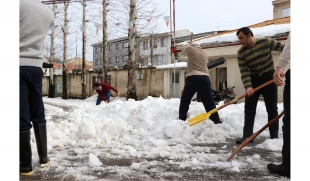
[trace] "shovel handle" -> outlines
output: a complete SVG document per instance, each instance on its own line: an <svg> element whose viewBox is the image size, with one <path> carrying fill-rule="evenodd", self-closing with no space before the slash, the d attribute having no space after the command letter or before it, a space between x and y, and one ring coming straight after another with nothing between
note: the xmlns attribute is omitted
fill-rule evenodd
<svg viewBox="0 0 310 181"><path fill-rule="evenodd" d="M228 161L230 161L234 156L236 154L251 141L255 138L263 131L268 127L279 119L281 118L284 113L284 111L282 111L279 115L270 121L262 128L260 130L253 134L249 137L243 142L233 151L231 155L227 160Z"/></svg>
<svg viewBox="0 0 310 181"><path fill-rule="evenodd" d="M247 93L244 94L240 96L241 97L236 98L221 106L216 109L219 110L229 105L234 103L243 98L247 96ZM254 91L255 92L273 83L274 82L273 79L255 88Z"/></svg>

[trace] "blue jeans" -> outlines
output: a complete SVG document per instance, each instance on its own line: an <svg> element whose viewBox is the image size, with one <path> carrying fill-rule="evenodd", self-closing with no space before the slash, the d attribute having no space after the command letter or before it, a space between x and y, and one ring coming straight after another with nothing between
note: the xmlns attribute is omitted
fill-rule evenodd
<svg viewBox="0 0 310 181"><path fill-rule="evenodd" d="M102 95L107 99L105 100L110 101L111 91L110 89L106 94ZM96 105L99 105L100 104L102 100L100 96L98 95L96 103Z"/></svg>
<svg viewBox="0 0 310 181"><path fill-rule="evenodd" d="M43 73L42 68L30 66L20 66L20 131L30 130L32 127L31 121L34 124L39 124L46 123L44 111L44 106L42 96L42 83Z"/></svg>

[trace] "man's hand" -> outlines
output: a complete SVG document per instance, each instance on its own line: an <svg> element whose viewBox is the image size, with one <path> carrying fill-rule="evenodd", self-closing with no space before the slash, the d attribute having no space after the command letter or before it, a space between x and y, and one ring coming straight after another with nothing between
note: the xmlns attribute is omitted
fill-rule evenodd
<svg viewBox="0 0 310 181"><path fill-rule="evenodd" d="M53 68L58 68L58 69L62 66L59 64L53 64Z"/></svg>
<svg viewBox="0 0 310 181"><path fill-rule="evenodd" d="M119 93L118 91L117 96L120 96L120 92Z"/></svg>
<svg viewBox="0 0 310 181"><path fill-rule="evenodd" d="M246 90L247 96L252 96L254 93L254 91L252 87L248 87Z"/></svg>
<svg viewBox="0 0 310 181"><path fill-rule="evenodd" d="M275 84L278 86L280 86L284 85L284 82L282 77L284 76L284 72L283 74L284 69L277 67L273 76L274 80L273 78Z"/></svg>

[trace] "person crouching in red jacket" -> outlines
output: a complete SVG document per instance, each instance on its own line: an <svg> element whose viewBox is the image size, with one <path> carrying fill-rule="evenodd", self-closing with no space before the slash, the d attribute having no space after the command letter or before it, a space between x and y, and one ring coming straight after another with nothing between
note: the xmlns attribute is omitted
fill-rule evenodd
<svg viewBox="0 0 310 181"><path fill-rule="evenodd" d="M95 89L98 94L97 101L96 100L96 105L98 105L102 102L100 101L104 101L105 103L109 103L111 94L111 89L115 92L116 92L118 96L120 95L119 91L115 88L114 87L109 85L109 84L104 83L100 83L96 82L95 84L94 82L93 89Z"/></svg>

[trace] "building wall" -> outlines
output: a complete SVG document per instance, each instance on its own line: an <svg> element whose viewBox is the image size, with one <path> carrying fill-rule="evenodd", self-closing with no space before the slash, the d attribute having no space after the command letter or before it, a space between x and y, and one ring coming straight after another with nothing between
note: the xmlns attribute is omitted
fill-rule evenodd
<svg viewBox="0 0 310 181"><path fill-rule="evenodd" d="M123 60L123 56L128 56L128 51L129 47L123 47L123 43L128 43L128 46L129 46L129 42L128 39L126 40L122 40L110 42L108 42L107 52L108 56L107 61L108 68L113 68L116 66L119 68L121 68L125 66L128 62L128 58L127 60ZM103 52L102 51L102 45L98 45L93 47L93 64L94 70L97 70L102 69L103 64L102 61ZM136 51L135 56L136 54L135 60L138 60L138 52L136 48ZM116 50L116 44L119 43L119 48L120 49ZM116 57L118 56L119 58L119 62L116 62ZM109 50L109 46L111 45L112 46L112 50ZM109 59L110 57L112 61L110 64ZM136 45L138 41L136 38ZM98 48L98 50L96 53L96 48Z"/></svg>
<svg viewBox="0 0 310 181"><path fill-rule="evenodd" d="M48 95L49 85L48 87L49 83L49 77L48 76L44 76L42 82L43 86L42 87L42 95L47 96Z"/></svg>
<svg viewBox="0 0 310 181"><path fill-rule="evenodd" d="M164 81L163 83L164 77L164 72L162 71L156 71L156 69L152 69L148 68L149 69L136 69L136 75L141 74L143 75L143 79L136 79L136 90L137 98L140 100L145 98L148 96L152 96L156 97L163 96L164 94ZM128 79L128 71L126 70L119 70L117 71L111 71L107 74L112 76L111 77L111 85L115 87L121 94L121 96L126 96L127 91ZM114 94L113 90L112 93Z"/></svg>
<svg viewBox="0 0 310 181"><path fill-rule="evenodd" d="M282 9L290 8L290 1L280 0L277 1L284 1L280 3L275 3L273 9L273 19L283 18L282 15Z"/></svg>

